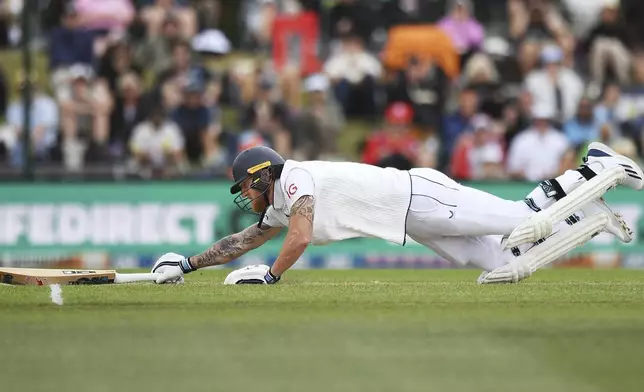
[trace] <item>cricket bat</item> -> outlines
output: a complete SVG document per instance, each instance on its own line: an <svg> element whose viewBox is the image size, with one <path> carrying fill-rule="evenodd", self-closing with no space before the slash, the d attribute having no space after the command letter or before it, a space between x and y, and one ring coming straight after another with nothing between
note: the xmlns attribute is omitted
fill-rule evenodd
<svg viewBox="0 0 644 392"><path fill-rule="evenodd" d="M15 285L50 285L54 284L67 285L89 285L119 283L144 282L151 282L155 280L159 274L155 273L136 273L128 274L118 273L113 270L82 270L18 268L8 268L0 267L0 283Z"/></svg>

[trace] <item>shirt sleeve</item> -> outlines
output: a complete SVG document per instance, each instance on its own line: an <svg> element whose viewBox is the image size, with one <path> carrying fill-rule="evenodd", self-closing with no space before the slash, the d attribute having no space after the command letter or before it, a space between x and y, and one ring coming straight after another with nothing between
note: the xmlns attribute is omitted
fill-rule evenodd
<svg viewBox="0 0 644 392"><path fill-rule="evenodd" d="M294 203L303 196L314 196L315 187L313 178L309 172L301 168L294 168L288 172L281 183L284 192L286 205L289 211L290 211Z"/></svg>

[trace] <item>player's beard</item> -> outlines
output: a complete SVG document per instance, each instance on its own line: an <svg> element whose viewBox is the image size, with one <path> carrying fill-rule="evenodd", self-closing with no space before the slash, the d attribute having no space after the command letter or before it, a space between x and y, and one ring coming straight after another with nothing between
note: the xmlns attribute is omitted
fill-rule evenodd
<svg viewBox="0 0 644 392"><path fill-rule="evenodd" d="M263 195L261 195L252 200L252 210L256 213L260 214L265 211L266 207L267 209L267 204L265 199Z"/></svg>

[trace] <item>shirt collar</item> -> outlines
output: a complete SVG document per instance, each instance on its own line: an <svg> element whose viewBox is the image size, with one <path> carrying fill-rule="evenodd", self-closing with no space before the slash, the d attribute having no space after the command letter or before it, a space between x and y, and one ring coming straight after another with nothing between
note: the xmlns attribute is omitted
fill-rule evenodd
<svg viewBox="0 0 644 392"><path fill-rule="evenodd" d="M285 206L285 198L281 185L281 181L278 177L278 179L276 179L274 183L273 198L273 208L277 210L282 210Z"/></svg>

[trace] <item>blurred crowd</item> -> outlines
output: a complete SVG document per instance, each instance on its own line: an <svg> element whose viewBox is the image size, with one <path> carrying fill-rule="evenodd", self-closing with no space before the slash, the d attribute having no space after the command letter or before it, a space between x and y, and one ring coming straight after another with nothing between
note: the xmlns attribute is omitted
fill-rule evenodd
<svg viewBox="0 0 644 392"><path fill-rule="evenodd" d="M460 180L542 180L579 164L587 143L598 139L623 154L640 159L644 142L644 22L644 0L629 0L219 0L36 0L34 37L48 61L47 73L28 75L15 69L0 69L0 108L5 114L0 130L0 167L18 169L25 163L22 132L29 132L32 155L38 167L60 168L63 172L91 172L93 167L142 178L204 177L227 176L232 160L239 151L257 145L270 145L288 159L358 160L379 166L437 168ZM20 19L25 0L3 0L0 12L0 46L15 51L22 35ZM24 104L20 94L28 77L33 87L30 130L24 130Z"/></svg>

